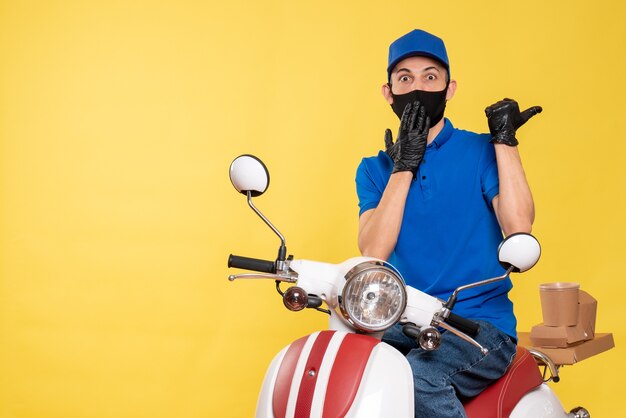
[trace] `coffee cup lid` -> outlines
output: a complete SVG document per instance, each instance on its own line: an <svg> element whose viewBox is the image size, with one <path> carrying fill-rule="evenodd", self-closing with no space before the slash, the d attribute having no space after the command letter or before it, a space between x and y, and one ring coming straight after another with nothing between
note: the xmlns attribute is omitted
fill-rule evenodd
<svg viewBox="0 0 626 418"><path fill-rule="evenodd" d="M552 283L547 283L539 285L540 290L545 291L561 291L573 289L579 289L580 287L579 283L573 282L554 282Z"/></svg>

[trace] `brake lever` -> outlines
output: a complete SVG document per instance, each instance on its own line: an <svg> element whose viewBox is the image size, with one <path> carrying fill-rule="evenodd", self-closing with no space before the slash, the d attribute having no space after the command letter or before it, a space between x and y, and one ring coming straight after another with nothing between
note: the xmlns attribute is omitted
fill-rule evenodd
<svg viewBox="0 0 626 418"><path fill-rule="evenodd" d="M437 326L445 329L451 332L460 338L469 343L480 349L481 353L485 356L490 352L474 339L452 326L442 321L442 322L437 321L433 321L433 326Z"/></svg>
<svg viewBox="0 0 626 418"><path fill-rule="evenodd" d="M277 281L292 283L297 283L297 276L292 275L287 273L275 274L251 273L245 273L243 274L229 275L228 278L229 281L233 281L237 279L271 279Z"/></svg>

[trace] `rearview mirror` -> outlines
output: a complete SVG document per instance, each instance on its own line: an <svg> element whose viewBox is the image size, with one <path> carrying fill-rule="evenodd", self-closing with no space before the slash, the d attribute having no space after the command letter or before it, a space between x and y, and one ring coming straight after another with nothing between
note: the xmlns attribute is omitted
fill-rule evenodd
<svg viewBox="0 0 626 418"><path fill-rule="evenodd" d="M263 162L258 158L252 155L244 154L234 159L230 167L229 174L231 182L237 191L245 195L249 192L252 197L259 196L265 192L269 185L269 172Z"/></svg>
<svg viewBox="0 0 626 418"><path fill-rule="evenodd" d="M502 267L508 270L512 266L514 272L523 272L528 270L534 266L539 260L541 252L541 248L537 239L529 233L516 233L510 235L503 240L498 249L498 258Z"/></svg>
<svg viewBox="0 0 626 418"><path fill-rule="evenodd" d="M286 246L284 237L276 228L255 206L252 201L252 197L259 196L265 192L269 185L269 172L263 162L255 156L248 154L244 154L234 159L230 167L229 174L231 182L237 191L247 196L247 201L250 208L274 231L281 241L276 262L276 271L285 271L286 250Z"/></svg>

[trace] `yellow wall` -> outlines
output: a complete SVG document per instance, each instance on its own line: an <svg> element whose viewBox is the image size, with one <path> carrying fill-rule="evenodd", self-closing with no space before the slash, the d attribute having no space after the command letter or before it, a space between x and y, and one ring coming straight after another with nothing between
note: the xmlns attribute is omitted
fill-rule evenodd
<svg viewBox="0 0 626 418"><path fill-rule="evenodd" d="M272 173L270 191L256 202L286 235L290 252L298 257L338 262L356 254L357 211L353 180L360 157L373 154L382 146L384 129L398 122L380 95L389 42L416 26L432 31L445 38L459 88L447 111L457 127L485 132L484 107L503 97L514 97L524 106L541 104L545 111L520 131L521 152L537 204L536 235L542 241L543 258L535 270L516 279L513 294L521 330L541 321L537 285L545 281L575 280L600 301L597 330L615 332L617 349L563 370L563 382L554 387L568 409L582 403L598 417L617 417L622 392L625 276L623 270L626 203L624 93L626 18L624 1L448 1L444 2L226 1L0 1L0 418L251 417L264 370L275 351L296 337L326 324L322 314L287 312L270 283L227 282L226 260L229 252L272 259L279 243L232 189L226 173L231 159L244 152L263 158Z"/></svg>

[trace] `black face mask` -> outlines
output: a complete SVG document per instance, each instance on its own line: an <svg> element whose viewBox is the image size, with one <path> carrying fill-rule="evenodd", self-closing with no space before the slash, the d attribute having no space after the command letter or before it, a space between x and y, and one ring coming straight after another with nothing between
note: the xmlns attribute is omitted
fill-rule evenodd
<svg viewBox="0 0 626 418"><path fill-rule="evenodd" d="M401 119L405 107L410 103L417 101L425 107L426 114L430 119L430 127L436 125L443 117L446 104L446 100L447 86L444 90L436 92L431 92L420 90L415 90L405 94L397 95L391 93L393 100L391 106L395 114Z"/></svg>

